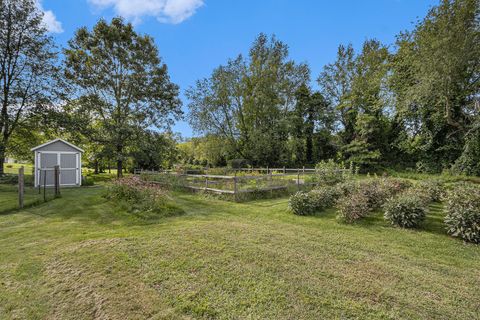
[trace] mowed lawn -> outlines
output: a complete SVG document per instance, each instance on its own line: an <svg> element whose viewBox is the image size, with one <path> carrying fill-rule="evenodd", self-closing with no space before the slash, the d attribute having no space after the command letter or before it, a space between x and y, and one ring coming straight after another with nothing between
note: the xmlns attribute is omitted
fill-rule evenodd
<svg viewBox="0 0 480 320"><path fill-rule="evenodd" d="M380 213L358 224L348 225L338 223L332 211L313 217L299 217L287 212L287 198L239 204L203 198L197 195L176 194L177 203L185 210L185 215L147 223L135 218L101 197L103 188L64 189L62 198L26 210L0 215L0 319L174 319L207 318L232 319L480 319L480 247L448 237L442 227L441 204L434 205L424 229L420 231L398 229L385 224Z"/></svg>

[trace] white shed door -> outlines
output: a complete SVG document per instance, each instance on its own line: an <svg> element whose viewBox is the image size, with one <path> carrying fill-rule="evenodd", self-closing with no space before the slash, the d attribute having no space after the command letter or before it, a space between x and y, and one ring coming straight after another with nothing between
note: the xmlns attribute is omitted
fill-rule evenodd
<svg viewBox="0 0 480 320"><path fill-rule="evenodd" d="M60 154L60 184L65 185L73 185L78 184L78 169L79 171L77 154Z"/></svg>

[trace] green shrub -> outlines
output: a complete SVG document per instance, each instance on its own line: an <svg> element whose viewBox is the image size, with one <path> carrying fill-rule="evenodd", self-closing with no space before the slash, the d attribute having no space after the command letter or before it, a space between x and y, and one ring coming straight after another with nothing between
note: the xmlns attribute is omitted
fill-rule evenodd
<svg viewBox="0 0 480 320"><path fill-rule="evenodd" d="M358 187L358 183L352 180L349 180L339 183L335 186L340 197L341 196L347 196L357 191Z"/></svg>
<svg viewBox="0 0 480 320"><path fill-rule="evenodd" d="M152 184L149 184L141 180L137 177L129 177L116 180L107 190L106 198L126 203L128 206L128 211L134 213L137 217L144 218L154 218L170 216L178 214L182 212L173 202L166 191Z"/></svg>
<svg viewBox="0 0 480 320"><path fill-rule="evenodd" d="M328 186L319 187L314 189L308 193L314 205L316 210L319 211L329 208L333 206L340 195L340 193L337 188Z"/></svg>
<svg viewBox="0 0 480 320"><path fill-rule="evenodd" d="M351 223L355 221L368 215L371 210L371 207L368 200L363 193L359 192L354 192L348 196L341 198L337 203L338 212L337 217L344 222Z"/></svg>
<svg viewBox="0 0 480 320"><path fill-rule="evenodd" d="M480 243L480 188L466 183L457 186L447 194L447 198L445 223L447 227L447 233L455 237L458 237L466 241L476 243Z"/></svg>
<svg viewBox="0 0 480 320"><path fill-rule="evenodd" d="M442 200L444 198L445 194L445 188L443 183L439 180L422 180L416 187L416 191L423 194L423 196L429 200L429 202L438 202Z"/></svg>
<svg viewBox="0 0 480 320"><path fill-rule="evenodd" d="M316 174L319 180L319 183L323 185L334 185L338 183L343 182L351 178L353 174L352 171L355 169L348 169L343 165L335 163L332 159L328 161L323 161L317 164L315 168L316 170Z"/></svg>
<svg viewBox="0 0 480 320"><path fill-rule="evenodd" d="M303 192L301 191L296 193L290 197L288 205L290 210L295 214L298 215L308 215L312 214L316 211L316 207L309 193Z"/></svg>
<svg viewBox="0 0 480 320"><path fill-rule="evenodd" d="M82 186L93 186L94 184L94 179L92 177L86 176L82 176Z"/></svg>
<svg viewBox="0 0 480 320"><path fill-rule="evenodd" d="M298 192L291 196L289 202L289 207L291 211L295 214L300 215L310 215L316 212L332 207L335 203L340 194L337 188L329 186L323 186L312 190L309 192Z"/></svg>
<svg viewBox="0 0 480 320"><path fill-rule="evenodd" d="M424 221L426 214L426 206L423 199L410 192L406 192L395 197L388 199L383 207L385 211L384 216L385 219L394 225L404 228L415 228Z"/></svg>

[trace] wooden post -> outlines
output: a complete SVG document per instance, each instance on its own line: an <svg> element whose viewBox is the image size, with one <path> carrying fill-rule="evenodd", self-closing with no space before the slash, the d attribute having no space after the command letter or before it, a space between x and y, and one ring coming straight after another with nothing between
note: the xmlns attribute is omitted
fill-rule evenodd
<svg viewBox="0 0 480 320"><path fill-rule="evenodd" d="M237 179L236 174L233 179L234 183L234 201L237 202Z"/></svg>
<svg viewBox="0 0 480 320"><path fill-rule="evenodd" d="M18 189L19 203L19 207L21 210L24 206L24 168L22 165L19 169L18 178Z"/></svg>
<svg viewBox="0 0 480 320"><path fill-rule="evenodd" d="M286 174L286 167L284 165L283 169L283 173Z"/></svg>
<svg viewBox="0 0 480 320"><path fill-rule="evenodd" d="M54 167L54 174L55 192L55 197L59 196L60 194L60 170L58 165L57 165L55 166Z"/></svg>
<svg viewBox="0 0 480 320"><path fill-rule="evenodd" d="M208 188L208 177L205 177L205 192Z"/></svg>
<svg viewBox="0 0 480 320"><path fill-rule="evenodd" d="M266 171L267 169L267 176L269 173L269 167L268 165Z"/></svg>
<svg viewBox="0 0 480 320"><path fill-rule="evenodd" d="M300 174L300 169L298 169L297 174L297 189L300 190L300 184L299 180Z"/></svg>

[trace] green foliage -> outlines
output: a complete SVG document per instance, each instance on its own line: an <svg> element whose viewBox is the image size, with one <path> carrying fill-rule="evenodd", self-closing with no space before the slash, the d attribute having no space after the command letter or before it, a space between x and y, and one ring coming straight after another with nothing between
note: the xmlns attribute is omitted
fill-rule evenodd
<svg viewBox="0 0 480 320"><path fill-rule="evenodd" d="M346 168L343 164L339 164L331 159L327 161L322 161L317 164L315 168L317 177L320 184L329 185L334 185L352 178L352 174L354 171L353 165L351 168Z"/></svg>
<svg viewBox="0 0 480 320"><path fill-rule="evenodd" d="M294 214L299 215L310 215L316 212L316 206L309 194L310 193L300 191L291 196L288 203L289 208Z"/></svg>
<svg viewBox="0 0 480 320"><path fill-rule="evenodd" d="M476 243L480 243L480 187L469 184L461 184L454 187L448 194L446 200L446 215L444 220L447 228L447 232L454 237L458 237L466 241Z"/></svg>
<svg viewBox="0 0 480 320"><path fill-rule="evenodd" d="M426 205L421 197L412 192L407 192L399 195L399 196L388 199L383 206L385 219L394 225L404 228L413 228L417 227L425 220L426 214Z"/></svg>
<svg viewBox="0 0 480 320"><path fill-rule="evenodd" d="M117 179L108 189L107 192L106 197L111 200L118 201L127 205L129 211L139 217L147 220L152 219L180 214L181 210L176 206L165 190L159 188L154 185L150 185L135 177Z"/></svg>
<svg viewBox="0 0 480 320"><path fill-rule="evenodd" d="M245 159L233 159L228 161L228 165L230 168L237 169L245 168L249 166L249 161Z"/></svg>
<svg viewBox="0 0 480 320"><path fill-rule="evenodd" d="M43 14L36 0L1 0L0 5L0 134L0 175L4 174L4 160L7 155L14 155L20 158L25 158L25 151L18 148L20 145L28 147L28 140L23 137L29 137L32 130L38 132L39 123L46 124L52 119L52 114L56 113L57 108L49 107L55 105L55 89L60 89L58 79L58 57L53 39L48 33L43 20Z"/></svg>
<svg viewBox="0 0 480 320"><path fill-rule="evenodd" d="M72 89L68 96L69 102L66 109L74 120L72 122L79 131L90 140L108 147L110 153L114 155L118 166L117 174L121 177L128 150L147 128L168 128L182 113L180 108L181 102L178 97L179 87L170 81L167 68L159 56L159 51L151 37L136 33L131 23L126 23L120 18L113 18L110 24L102 19L90 31L85 27L78 29L65 50L65 64L64 73Z"/></svg>
<svg viewBox="0 0 480 320"><path fill-rule="evenodd" d="M446 192L445 187L442 181L430 179L431 180L423 180L416 185L414 190L418 193L421 194L430 202L437 202L441 201L444 197Z"/></svg>
<svg viewBox="0 0 480 320"><path fill-rule="evenodd" d="M337 188L329 186L322 186L314 189L309 192L298 192L291 196L289 200L289 207L292 212L297 215L310 215L334 206L335 203L340 194Z"/></svg>

